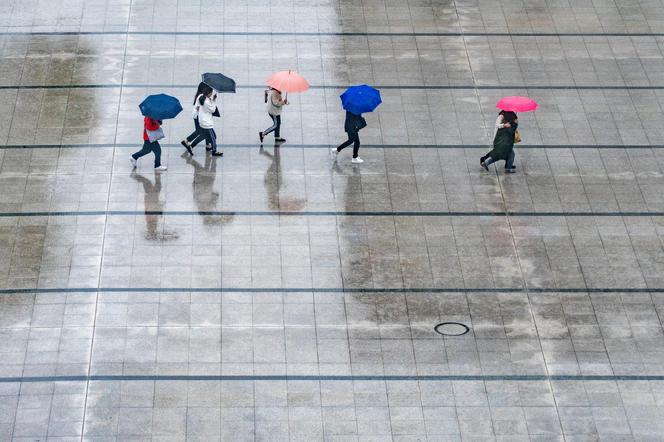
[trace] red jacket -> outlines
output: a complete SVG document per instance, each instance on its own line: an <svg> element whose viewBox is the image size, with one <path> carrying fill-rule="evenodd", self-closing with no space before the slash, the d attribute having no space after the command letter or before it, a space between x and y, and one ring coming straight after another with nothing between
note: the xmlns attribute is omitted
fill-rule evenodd
<svg viewBox="0 0 664 442"><path fill-rule="evenodd" d="M149 139L146 130L148 130L153 131L158 129L160 125L158 121L153 119L149 117L145 117L144 120L144 126L143 137L144 141L149 141Z"/></svg>

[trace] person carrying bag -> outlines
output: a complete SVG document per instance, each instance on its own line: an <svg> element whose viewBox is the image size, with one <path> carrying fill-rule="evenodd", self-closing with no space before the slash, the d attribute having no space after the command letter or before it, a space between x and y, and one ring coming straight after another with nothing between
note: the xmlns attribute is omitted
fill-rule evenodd
<svg viewBox="0 0 664 442"><path fill-rule="evenodd" d="M130 156L130 161L134 169L137 167L137 160L151 152L154 153L155 158L154 163L154 171L163 171L168 170L166 166L161 165L161 147L158 141L165 137L162 127L161 128L162 121L153 119L149 117L144 117L143 146L141 150Z"/></svg>

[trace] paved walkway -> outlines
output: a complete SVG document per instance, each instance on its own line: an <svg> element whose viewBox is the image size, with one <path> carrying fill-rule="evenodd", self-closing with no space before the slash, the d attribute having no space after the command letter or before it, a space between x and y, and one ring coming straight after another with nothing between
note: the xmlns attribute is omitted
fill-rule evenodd
<svg viewBox="0 0 664 442"><path fill-rule="evenodd" d="M0 2L0 441L459 441L587 441L664 440L664 162L664 5L660 2L503 0L295 1L7 0ZM237 94L222 96L217 131L225 157L211 158L200 145L190 159L178 143L192 128L189 109L201 72L220 71L238 81ZM500 166L484 173L477 164L490 145L499 97L526 94L541 103L536 113L519 115L523 142L517 149L517 174L506 175ZM178 96L186 109L176 120L166 121L163 160L170 170L155 174L148 156L132 171L128 156L140 146L142 120L137 106L144 96L158 91ZM347 85L365 83L380 87L384 101L361 134L363 165L351 165L349 150L332 159L328 149L346 139L338 96ZM271 134L259 149L257 132L270 125L263 101L264 80L272 71L295 68L311 82L311 91L290 97L281 128L287 143L273 147ZM443 337L433 330L441 322L464 323L468 333ZM462 325L445 325L441 332L464 333Z"/></svg>

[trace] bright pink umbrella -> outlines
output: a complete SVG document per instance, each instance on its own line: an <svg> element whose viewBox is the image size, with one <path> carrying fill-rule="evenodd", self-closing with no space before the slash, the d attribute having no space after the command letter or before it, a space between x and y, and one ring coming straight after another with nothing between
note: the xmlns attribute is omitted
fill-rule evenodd
<svg viewBox="0 0 664 442"><path fill-rule="evenodd" d="M524 112L533 111L537 109L538 105L535 101L527 97L519 96L510 96L500 99L496 105L497 108L506 111L520 112Z"/></svg>
<svg viewBox="0 0 664 442"><path fill-rule="evenodd" d="M302 76L291 70L287 71L282 71L272 74L267 80L267 85L282 92L288 93L303 92L309 89L309 84Z"/></svg>

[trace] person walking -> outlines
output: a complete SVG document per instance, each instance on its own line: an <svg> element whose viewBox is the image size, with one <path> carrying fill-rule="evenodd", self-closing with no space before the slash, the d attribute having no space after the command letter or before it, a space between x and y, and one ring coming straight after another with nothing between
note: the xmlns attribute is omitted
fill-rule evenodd
<svg viewBox="0 0 664 442"><path fill-rule="evenodd" d="M270 90L265 92L265 100L267 104L267 109L269 117L272 119L273 125L264 131L259 132L259 136L261 144L262 145L265 136L274 131L275 142L285 142L286 140L280 136L281 116L282 107L289 104L287 99L283 99L280 91L271 87Z"/></svg>
<svg viewBox="0 0 664 442"><path fill-rule="evenodd" d="M204 136L207 144L209 143L213 156L223 156L223 152L217 151L217 142L216 133L214 130L213 114L218 113L218 110L216 102L217 96L211 88L210 89L207 94L198 95L197 102L199 106L198 117L201 132Z"/></svg>
<svg viewBox="0 0 664 442"><path fill-rule="evenodd" d="M145 116L144 119L143 141L144 140L142 149L130 156L130 161L134 169L137 167L137 160L151 152L153 152L155 157L154 164L154 171L166 171L168 167L161 165L161 148L158 140L164 137L163 131L161 128L162 121Z"/></svg>
<svg viewBox="0 0 664 442"><path fill-rule="evenodd" d="M348 140L337 147L331 149L332 154L336 157L339 152L353 143L353 157L351 162L357 164L365 162L359 156L360 141L359 136L359 131L367 125L366 121L362 116L346 111L346 115L344 127L345 132L348 134Z"/></svg>
<svg viewBox="0 0 664 442"><path fill-rule="evenodd" d="M484 156L480 157L480 166L488 172L488 166L497 161L501 160L505 160L505 171L508 173L514 173L516 169L514 165L515 154L513 149L515 141L515 137L518 126L518 119L516 113L509 111L501 111L496 121L496 129L493 144L493 149Z"/></svg>
<svg viewBox="0 0 664 442"><path fill-rule="evenodd" d="M192 106L192 114L195 130L181 142L189 154L193 156L193 148L201 141L205 140L205 137L201 130L198 118L198 116L200 105L197 101L198 97L201 95L207 96L213 89L205 83L200 82Z"/></svg>

